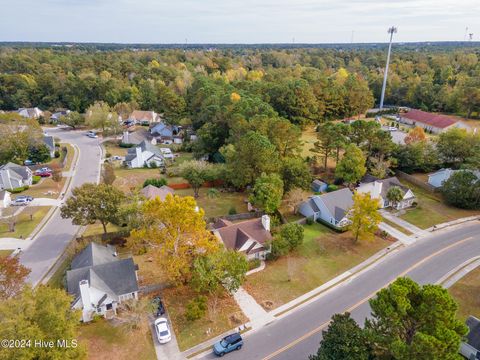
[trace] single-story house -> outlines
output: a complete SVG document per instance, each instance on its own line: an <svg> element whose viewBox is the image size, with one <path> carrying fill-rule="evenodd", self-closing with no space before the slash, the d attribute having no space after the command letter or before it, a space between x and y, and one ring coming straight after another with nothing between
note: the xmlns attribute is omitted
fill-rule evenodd
<svg viewBox="0 0 480 360"><path fill-rule="evenodd" d="M51 115L50 120L53 122L58 122L62 116L66 116L67 115L72 111L68 110L60 110L55 112Z"/></svg>
<svg viewBox="0 0 480 360"><path fill-rule="evenodd" d="M10 162L0 167L0 190L7 189L9 190L25 186L29 186L32 185L32 172L27 166L18 165Z"/></svg>
<svg viewBox="0 0 480 360"><path fill-rule="evenodd" d="M428 175L428 184L436 188L438 188L442 186L444 182L448 180L453 174L462 170L453 170L449 168L443 168L434 173ZM473 172L480 180L480 170L475 170L477 171L473 171Z"/></svg>
<svg viewBox="0 0 480 360"><path fill-rule="evenodd" d="M227 249L234 250L244 253L248 259L265 259L270 250L266 243L272 239L270 231L270 217L264 214L261 218L257 218L236 223L233 223L225 219L220 219L212 225L212 231L223 243Z"/></svg>
<svg viewBox="0 0 480 360"><path fill-rule="evenodd" d="M153 185L147 185L147 186L143 188L140 192L145 198L151 200L157 197L161 199L163 202L168 194L174 195L174 189L171 188L165 185L161 186L162 187L157 187Z"/></svg>
<svg viewBox="0 0 480 360"><path fill-rule="evenodd" d="M316 221L322 222L338 230L342 230L351 222L347 217L347 212L353 205L353 193L347 188L346 188L324 194L312 196L308 199L299 205L299 213L306 217Z"/></svg>
<svg viewBox="0 0 480 360"><path fill-rule="evenodd" d="M164 166L164 157L162 153L158 147L154 145L149 142L144 140L138 146L128 149L128 152L125 158L125 163L127 167L132 168L141 168L145 166L151 166L152 163L154 163L158 166Z"/></svg>
<svg viewBox="0 0 480 360"><path fill-rule="evenodd" d="M71 265L71 270L67 271L67 289L70 294L74 296L74 300L72 304L72 308L82 310L82 320L86 322L90 321L95 314L101 315L106 317L115 314L118 305L127 300L133 299L137 300L139 291L137 273L138 267L134 262L132 258L119 259L115 247L109 245L105 246L95 243L91 243L74 258Z"/></svg>
<svg viewBox="0 0 480 360"><path fill-rule="evenodd" d="M18 114L26 118L37 119L42 116L43 116L43 111L38 108L39 107L35 107L33 108L19 108L17 111Z"/></svg>
<svg viewBox="0 0 480 360"><path fill-rule="evenodd" d="M411 190L400 183L397 177L391 177L386 179L380 180L376 180L369 182L360 183L356 190L357 192L362 193L370 193L371 198L379 199L379 208L393 207L398 210L407 208L411 206L415 200L415 196ZM388 191L393 187L397 187L401 189L403 196L402 200L395 204L390 203L387 198Z"/></svg>
<svg viewBox="0 0 480 360"><path fill-rule="evenodd" d="M6 208L10 205L11 201L11 196L9 192L4 190L1 190L0 193L0 208Z"/></svg>
<svg viewBox="0 0 480 360"><path fill-rule="evenodd" d="M316 179L311 183L311 187L312 191L317 192L323 192L327 191L328 185L328 184L318 179Z"/></svg>
<svg viewBox="0 0 480 360"><path fill-rule="evenodd" d="M133 144L137 145L141 143L143 141L150 141L151 137L147 129L143 128L138 128L134 131L130 132L128 130L123 132L122 141L122 143L129 144Z"/></svg>
<svg viewBox="0 0 480 360"><path fill-rule="evenodd" d="M448 130L452 128L463 128L469 130L470 128L469 126L449 116L431 113L415 109L412 109L407 112L399 116L399 121L403 123L424 128L426 131L430 131L437 134Z"/></svg>
<svg viewBox="0 0 480 360"><path fill-rule="evenodd" d="M50 154L50 157L53 158L55 157L55 141L53 136L44 136L43 139L44 144L46 145L49 150Z"/></svg>
<svg viewBox="0 0 480 360"><path fill-rule="evenodd" d="M161 121L161 119L160 115L153 111L134 110L130 115L127 120L132 120L136 123L145 124L149 124Z"/></svg>
<svg viewBox="0 0 480 360"><path fill-rule="evenodd" d="M467 336L466 341L461 343L459 353L468 359L480 359L480 320L473 316L469 316L467 320L466 319L466 324L469 328L469 332Z"/></svg>

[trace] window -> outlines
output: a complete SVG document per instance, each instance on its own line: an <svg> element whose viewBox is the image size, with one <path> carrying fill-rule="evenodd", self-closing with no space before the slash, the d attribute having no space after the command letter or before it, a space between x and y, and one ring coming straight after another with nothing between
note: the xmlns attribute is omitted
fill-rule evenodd
<svg viewBox="0 0 480 360"><path fill-rule="evenodd" d="M112 308L112 304L110 303L111 304L106 304L106 310L111 310Z"/></svg>

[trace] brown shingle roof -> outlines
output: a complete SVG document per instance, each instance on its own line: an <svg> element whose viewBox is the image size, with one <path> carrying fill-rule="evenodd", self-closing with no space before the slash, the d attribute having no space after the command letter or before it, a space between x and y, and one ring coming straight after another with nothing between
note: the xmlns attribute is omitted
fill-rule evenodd
<svg viewBox="0 0 480 360"><path fill-rule="evenodd" d="M129 117L130 119L134 119L138 121L145 120L152 122L156 120L156 114L152 111L146 111L138 110L134 110Z"/></svg>
<svg viewBox="0 0 480 360"><path fill-rule="evenodd" d="M167 195L170 194L174 195L174 189L171 188L165 185L159 188L152 185L148 185L140 191L142 195L146 198L150 200L155 198L158 197L163 201L164 201Z"/></svg>
<svg viewBox="0 0 480 360"><path fill-rule="evenodd" d="M438 128L445 128L457 123L457 120L450 117L444 115L440 115L422 111L420 110L413 109L403 115L402 117L418 122L424 123L424 124Z"/></svg>
<svg viewBox="0 0 480 360"><path fill-rule="evenodd" d="M221 227L215 230L221 238L227 249L239 250L250 238L263 246L268 241L272 239L270 232L264 229L261 218L258 218L249 220ZM256 253L255 249L252 252L253 246L250 246L246 253Z"/></svg>

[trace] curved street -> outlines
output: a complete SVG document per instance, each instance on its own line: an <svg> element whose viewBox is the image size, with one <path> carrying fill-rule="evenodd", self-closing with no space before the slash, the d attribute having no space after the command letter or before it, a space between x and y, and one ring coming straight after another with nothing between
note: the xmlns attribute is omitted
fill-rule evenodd
<svg viewBox="0 0 480 360"><path fill-rule="evenodd" d="M72 224L70 219L61 219L59 208L57 207L51 217L34 238L32 244L20 254L20 260L23 265L31 269L28 281L34 286L39 283L63 252L66 247L78 231L79 227ZM76 163L72 164L72 177L70 185L65 194L64 199L69 197L72 189L81 185L87 182L97 182L99 178L100 170L101 151L98 140L89 138L81 131L71 131L59 128L47 128L47 133L61 139L61 141L72 145L76 145L79 150L78 158Z"/></svg>
<svg viewBox="0 0 480 360"><path fill-rule="evenodd" d="M350 311L355 319L362 325L364 320L369 314L368 299L374 295L379 289L386 286L400 276L407 276L422 284L438 282L444 275L466 261L480 254L480 224L476 221L458 225L441 231L435 232L411 245L389 255L370 269L335 287L323 294L262 328L244 333L245 342L242 350L228 355L228 359L272 359L293 360L308 359L308 355L315 353L318 348L321 337L321 331L327 326L332 314ZM214 359L214 355L210 353L202 358Z"/></svg>

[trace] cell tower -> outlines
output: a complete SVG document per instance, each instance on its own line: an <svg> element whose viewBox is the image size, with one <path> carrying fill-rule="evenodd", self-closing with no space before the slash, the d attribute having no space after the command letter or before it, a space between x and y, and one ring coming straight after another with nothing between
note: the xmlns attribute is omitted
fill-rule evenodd
<svg viewBox="0 0 480 360"><path fill-rule="evenodd" d="M385 69L383 82L381 96L380 105L380 109L383 109L385 91L386 87L388 71L391 52L392 42L394 33L397 33L397 27L393 26L388 29L388 33L390 34L390 38L387 57L386 65Z"/></svg>
<svg viewBox="0 0 480 360"><path fill-rule="evenodd" d="M473 33L469 33L469 41L472 41L473 40L473 36L474 34Z"/></svg>

